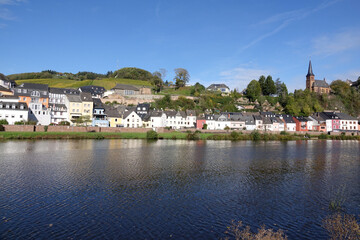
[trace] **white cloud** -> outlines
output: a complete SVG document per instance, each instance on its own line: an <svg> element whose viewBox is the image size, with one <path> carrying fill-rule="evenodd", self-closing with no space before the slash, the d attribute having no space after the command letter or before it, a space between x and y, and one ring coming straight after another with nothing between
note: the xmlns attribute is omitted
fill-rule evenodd
<svg viewBox="0 0 360 240"><path fill-rule="evenodd" d="M318 37L313 40L313 54L316 55L323 55L328 56L346 51L352 49L360 47L360 29L355 29L357 30L349 30L337 33L332 35L322 36Z"/></svg>
<svg viewBox="0 0 360 240"><path fill-rule="evenodd" d="M224 71L219 74L220 75L221 83L224 83L230 87L231 89L236 88L241 91L246 88L250 81L255 79L258 80L261 75L266 75L264 76L270 75L270 71L268 70L257 69L249 68L237 67L239 68L236 68Z"/></svg>
<svg viewBox="0 0 360 240"><path fill-rule="evenodd" d="M352 70L345 72L347 73L338 74L334 75L334 80L338 79L345 80L350 79L348 80L356 81L360 76L360 72L357 68L357 70Z"/></svg>
<svg viewBox="0 0 360 240"><path fill-rule="evenodd" d="M240 51L241 52L249 48L259 42L277 33L292 23L292 22L300 20L305 18L311 14L313 14L334 4L343 0L335 0L331 1L328 1L324 2L313 9L309 11L308 9L301 9L289 11L274 15L253 25L253 27L257 27L259 25L263 25L276 23L280 22L280 25L279 25L269 32L262 35L256 38L246 45L241 48Z"/></svg>
<svg viewBox="0 0 360 240"><path fill-rule="evenodd" d="M11 20L15 20L16 18L9 9L3 8L4 9L0 9L0 19L7 20L7 21Z"/></svg>
<svg viewBox="0 0 360 240"><path fill-rule="evenodd" d="M0 5L15 5L21 3L27 2L27 0L0 0Z"/></svg>

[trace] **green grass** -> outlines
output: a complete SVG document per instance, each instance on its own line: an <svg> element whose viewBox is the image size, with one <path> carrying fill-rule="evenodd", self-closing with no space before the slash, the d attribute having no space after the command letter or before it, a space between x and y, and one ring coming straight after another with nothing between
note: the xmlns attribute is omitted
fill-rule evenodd
<svg viewBox="0 0 360 240"><path fill-rule="evenodd" d="M142 86L151 87L151 82L139 80L129 79L106 78L104 78L104 79L98 80L85 80L81 81L62 79L35 79L17 80L16 83L19 84L25 83L29 83L48 84L50 88L51 87L62 88L78 88L84 86L92 85L101 86L108 90L116 86L116 84L125 84L129 85Z"/></svg>
<svg viewBox="0 0 360 240"><path fill-rule="evenodd" d="M170 88L164 89L160 92L160 94L164 94L177 95L187 96L191 96L191 90L193 89L193 85L192 87L182 87L176 90L174 88Z"/></svg>
<svg viewBox="0 0 360 240"><path fill-rule="evenodd" d="M123 133L112 133L102 132L98 133L94 132L0 132L0 140L9 139L146 139L146 133L125 132ZM198 133L199 139L203 140L253 140L253 136L250 134L241 134L237 135L235 139L229 134L207 133ZM302 140L309 140L302 136L273 134L260 134L258 141L279 141ZM179 132L175 132L161 133L158 134L159 139L187 139L188 133ZM360 136L331 136L327 139L338 140L360 140ZM312 140L313 139L318 139L318 136L313 136Z"/></svg>

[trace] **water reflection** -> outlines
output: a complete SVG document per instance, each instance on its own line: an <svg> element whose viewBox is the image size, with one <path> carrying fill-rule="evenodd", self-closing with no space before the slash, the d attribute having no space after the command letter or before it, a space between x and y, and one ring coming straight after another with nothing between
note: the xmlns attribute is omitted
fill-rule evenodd
<svg viewBox="0 0 360 240"><path fill-rule="evenodd" d="M326 235L320 225L323 217L328 214L327 205L332 196L329 193L332 189L345 184L348 197L346 204L348 211L355 214L359 213L360 196L359 194L360 146L358 141L314 141L264 142L196 141L166 140L151 142L140 140L51 140L47 141L9 141L0 143L0 205L3 220L0 224L0 238L131 238L135 239L150 238L220 238L232 219L241 220L255 228L265 224L271 227L285 229L291 239L310 238L325 239Z"/></svg>

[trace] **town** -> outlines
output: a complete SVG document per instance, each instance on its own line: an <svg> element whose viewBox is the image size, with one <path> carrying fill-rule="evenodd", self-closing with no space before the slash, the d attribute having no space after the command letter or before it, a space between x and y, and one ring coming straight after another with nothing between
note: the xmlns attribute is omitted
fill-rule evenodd
<svg viewBox="0 0 360 240"><path fill-rule="evenodd" d="M0 79L0 120L2 124L17 125L31 124L44 126L53 125L106 127L113 128L146 128L153 129L164 128L178 130L182 129L215 130L237 130L275 132L307 132L311 131L328 133L333 132L358 132L360 128L360 120L341 111L329 111L315 112L307 116L293 116L288 114L271 111L248 111L247 106L238 105L239 112L198 112L194 110L156 109L149 103L153 100L150 88L119 84L107 91L104 87L91 85L79 87L78 89L50 87L46 84L24 83L17 85L15 81ZM309 91L319 94L328 94L332 91L326 80L315 80L310 60L306 81L306 87ZM232 91L224 84L212 84L205 90L228 95Z"/></svg>

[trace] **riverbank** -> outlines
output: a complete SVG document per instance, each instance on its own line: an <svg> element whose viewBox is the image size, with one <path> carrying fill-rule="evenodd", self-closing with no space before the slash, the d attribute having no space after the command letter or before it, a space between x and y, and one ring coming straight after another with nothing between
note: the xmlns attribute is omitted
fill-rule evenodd
<svg viewBox="0 0 360 240"><path fill-rule="evenodd" d="M319 139L340 140L360 140L360 136L348 136L342 135L332 136L324 134L311 136L306 134L301 135L297 134L273 134L254 132L250 134L244 134L237 132L221 133L195 133L173 132L169 132L165 133L158 133L158 139L170 139L177 140L175 139L193 140L230 140L234 141L243 140L262 140L266 141L271 140L285 141L296 140L315 140ZM123 132L119 133L103 132L0 132L0 140L13 139L146 139L146 133L136 132Z"/></svg>

